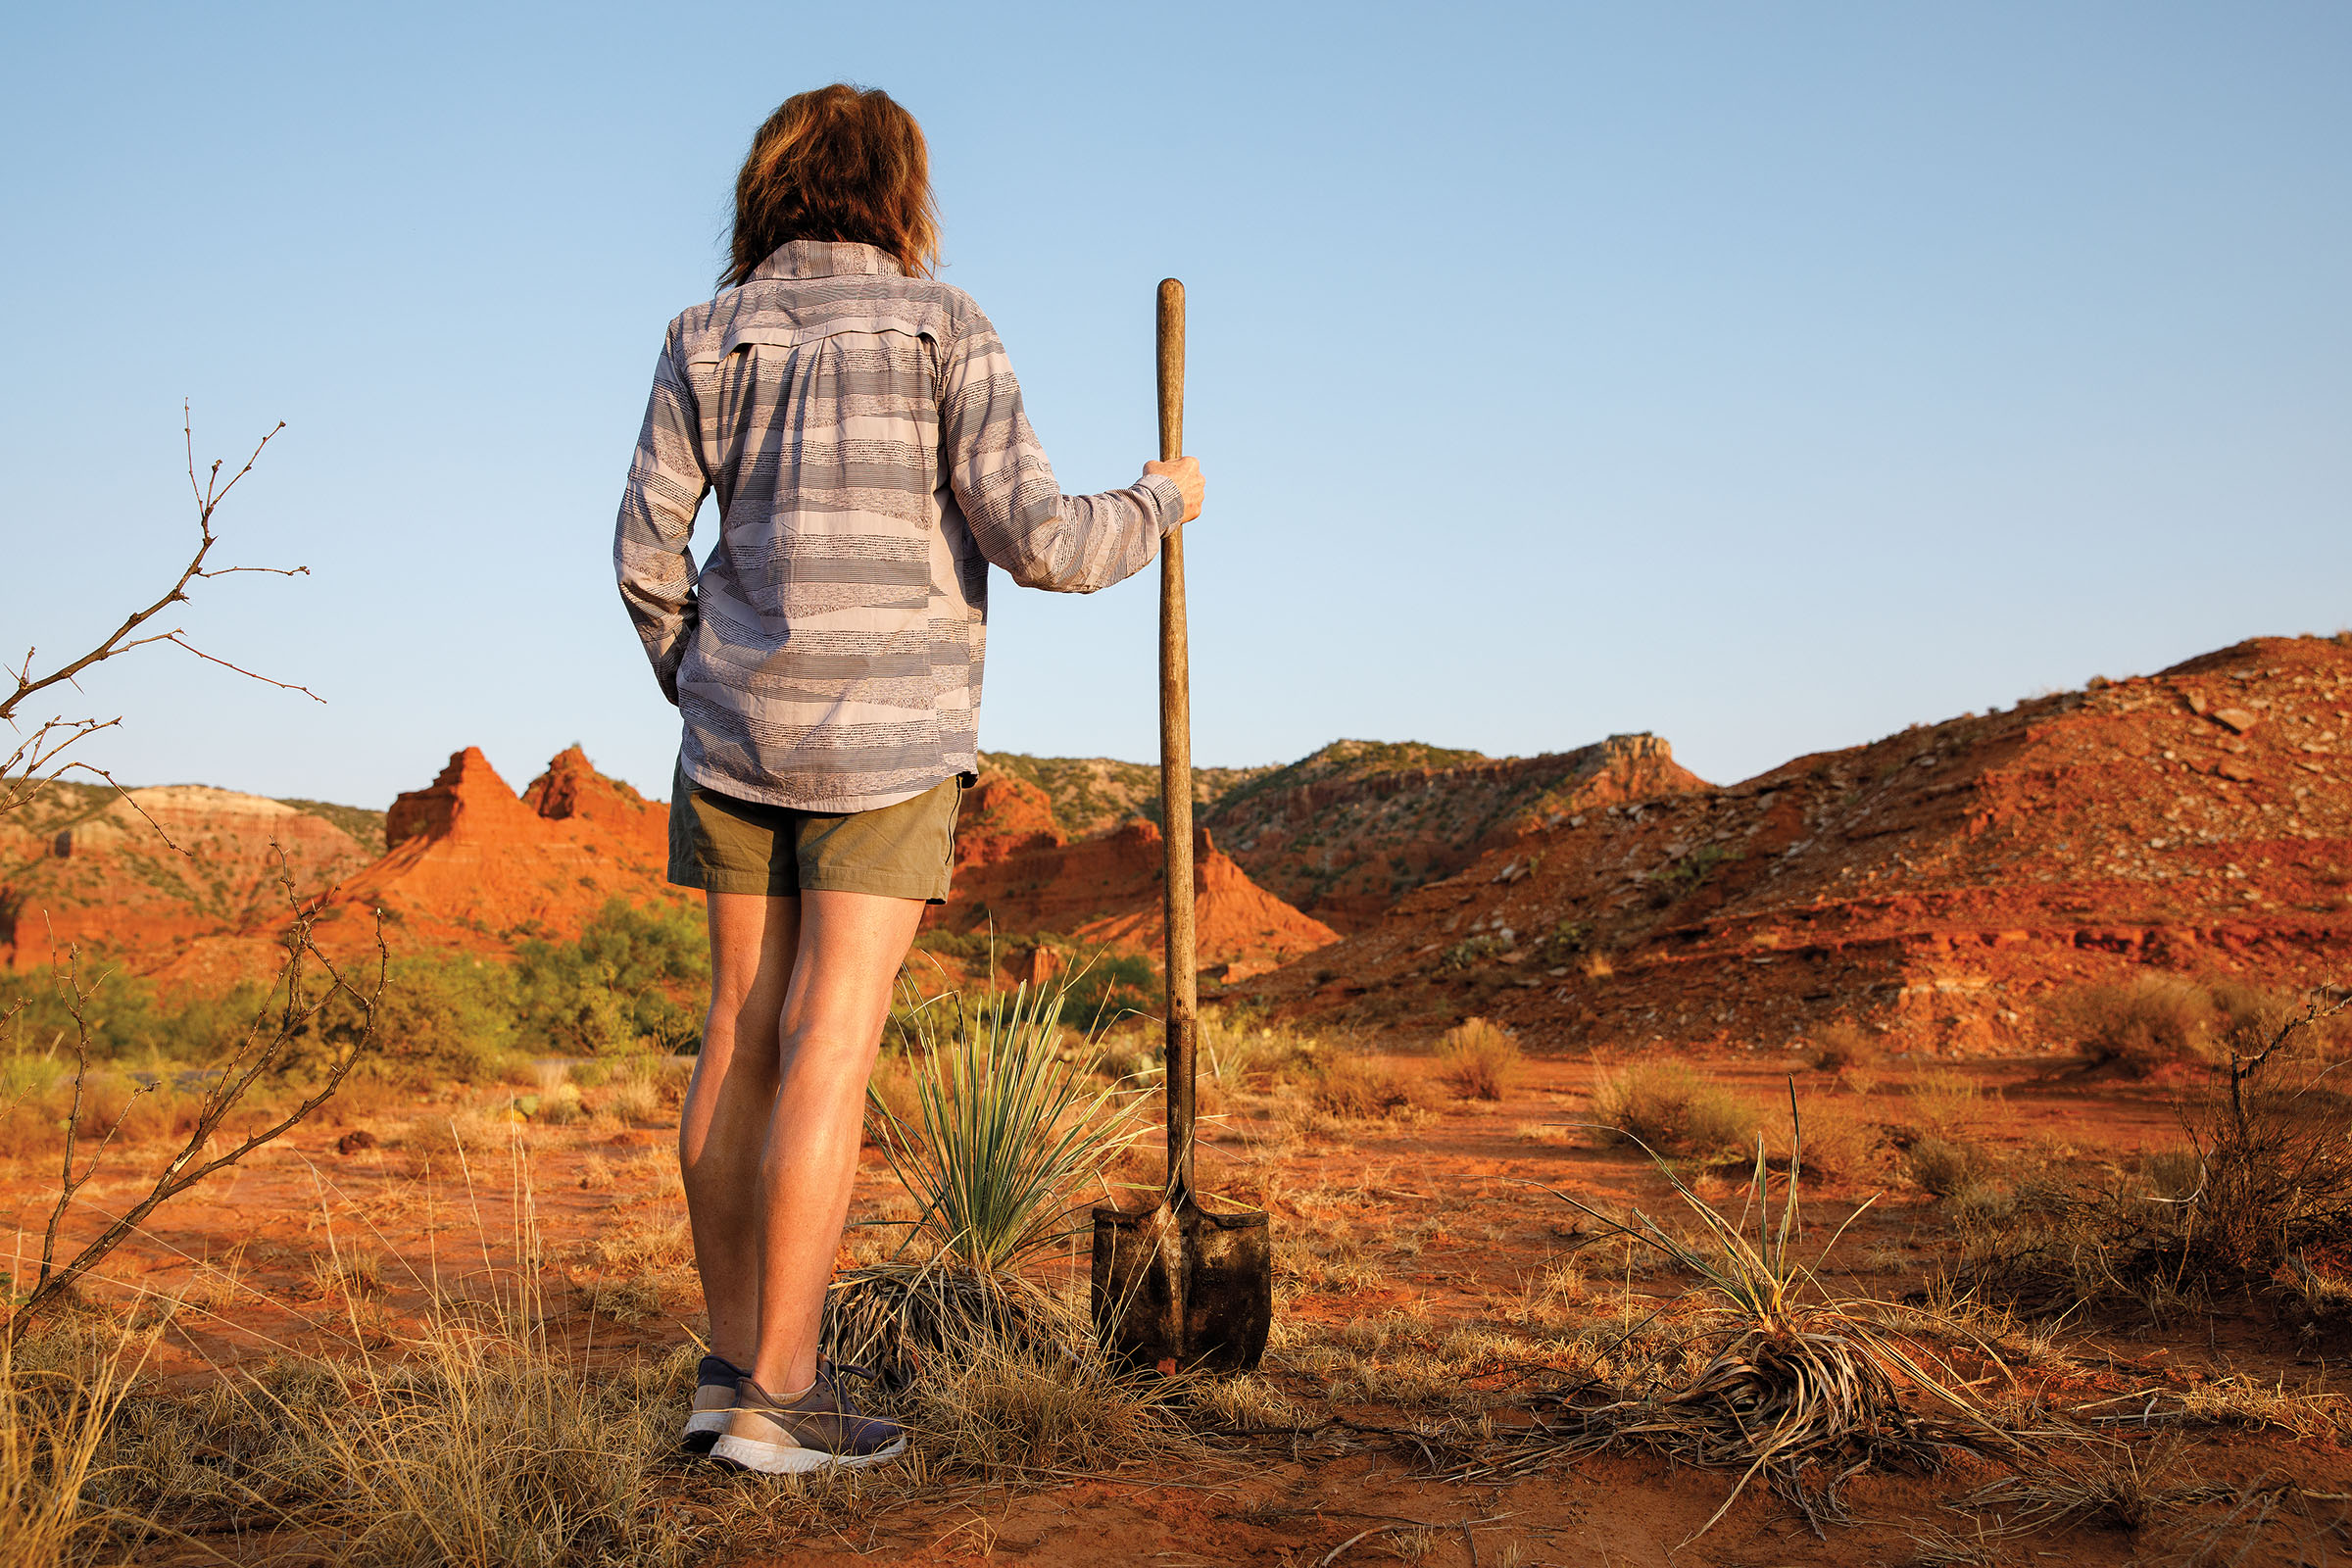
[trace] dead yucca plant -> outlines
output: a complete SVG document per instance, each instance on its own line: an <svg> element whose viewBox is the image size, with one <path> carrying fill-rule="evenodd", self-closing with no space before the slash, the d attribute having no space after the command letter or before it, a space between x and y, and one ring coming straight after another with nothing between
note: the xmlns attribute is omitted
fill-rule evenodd
<svg viewBox="0 0 2352 1568"><path fill-rule="evenodd" d="M873 1367L887 1382L902 1383L923 1358L988 1340L1063 1341L1050 1294L1021 1274L1023 1263L1073 1234L1071 1215L1100 1189L1102 1171L1139 1132L1142 1096L1093 1075L1091 1041L1075 1053L1066 1046L1060 1021L1067 988L1032 991L1025 983L1008 996L992 993L976 1007L952 995L910 1010L907 1063L917 1117L912 1125L869 1094L879 1146L917 1210L895 1258L843 1275L827 1295L823 1333L824 1350L837 1361Z"/></svg>
<svg viewBox="0 0 2352 1568"><path fill-rule="evenodd" d="M1804 1124L1792 1092L1790 1152L1774 1215L1771 1165L1759 1137L1746 1198L1737 1218L1704 1201L1656 1152L1645 1151L1698 1225L1690 1240L1635 1208L1630 1223L1610 1217L1569 1194L1545 1189L1624 1241L1642 1246L1700 1281L1709 1307L1693 1326L1706 1358L1695 1373L1623 1396L1569 1400L1576 1430L1553 1427L1536 1446L1558 1454L1631 1442L1694 1465L1740 1470L1740 1481L1697 1535L1719 1522L1749 1481L1760 1476L1819 1532L1825 1521L1845 1522L1838 1494L1843 1483L1866 1470L1894 1468L1933 1473L1950 1448L2016 1448L2018 1441L1890 1333L1883 1303L1829 1298L1811 1265L1797 1256ZM1936 1415L1912 1410L1897 1380L1945 1407ZM1841 1225L1815 1256L1827 1255L1846 1226Z"/></svg>
<svg viewBox="0 0 2352 1568"><path fill-rule="evenodd" d="M1444 1035L1439 1043L1437 1054L1441 1076L1462 1097L1492 1102L1501 1100L1519 1074L1524 1058L1518 1041L1510 1032L1482 1017L1470 1017Z"/></svg>

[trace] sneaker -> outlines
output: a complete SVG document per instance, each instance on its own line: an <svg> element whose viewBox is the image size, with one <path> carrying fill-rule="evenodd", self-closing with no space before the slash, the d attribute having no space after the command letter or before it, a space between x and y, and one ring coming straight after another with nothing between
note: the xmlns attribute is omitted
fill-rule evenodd
<svg viewBox="0 0 2352 1568"><path fill-rule="evenodd" d="M821 1363L812 1387L788 1402L776 1400L748 1376L742 1380L729 1426L710 1450L712 1459L738 1468L769 1474L801 1473L830 1466L857 1467L892 1459L906 1451L907 1436L899 1424L859 1413L842 1388L836 1370Z"/></svg>
<svg viewBox="0 0 2352 1568"><path fill-rule="evenodd" d="M697 1365L697 1385L681 1442L682 1449L693 1454L708 1454L729 1425L737 1400L737 1385L745 1375L725 1358L706 1354Z"/></svg>

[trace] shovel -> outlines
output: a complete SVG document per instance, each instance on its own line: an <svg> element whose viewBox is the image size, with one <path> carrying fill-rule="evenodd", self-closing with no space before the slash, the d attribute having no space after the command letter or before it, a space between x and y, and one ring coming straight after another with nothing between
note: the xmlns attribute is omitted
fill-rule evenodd
<svg viewBox="0 0 2352 1568"><path fill-rule="evenodd" d="M1166 1176L1161 1201L1138 1213L1103 1205L1093 1209L1092 1306L1099 1339L1121 1360L1163 1370L1246 1371L1256 1367L1264 1351L1271 1318L1271 1252L1268 1215L1263 1210L1208 1211L1198 1204L1194 1177L1195 1079L1198 1036L1193 806L1190 755L1189 679L1182 528L1162 541L1160 638L1161 787L1165 850L1166 1108ZM1159 284L1157 300L1157 379L1161 460L1170 462L1182 454L1185 308L1182 282L1169 277Z"/></svg>

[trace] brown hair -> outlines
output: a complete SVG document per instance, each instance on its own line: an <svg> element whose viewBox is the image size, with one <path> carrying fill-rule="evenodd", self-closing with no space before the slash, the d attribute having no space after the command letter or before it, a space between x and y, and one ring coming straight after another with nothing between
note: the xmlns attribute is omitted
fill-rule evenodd
<svg viewBox="0 0 2352 1568"><path fill-rule="evenodd" d="M730 263L721 277L722 286L741 286L769 255L787 242L804 239L870 244L890 256L911 276L932 276L937 264L939 236L936 205L928 174L926 142L915 120L883 91L838 83L788 98L758 130L738 176Z"/></svg>

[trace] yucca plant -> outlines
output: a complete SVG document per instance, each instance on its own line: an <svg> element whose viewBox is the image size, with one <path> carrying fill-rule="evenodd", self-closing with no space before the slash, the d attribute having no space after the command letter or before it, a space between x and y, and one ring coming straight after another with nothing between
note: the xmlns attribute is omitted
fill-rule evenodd
<svg viewBox="0 0 2352 1568"><path fill-rule="evenodd" d="M895 1257L844 1275L828 1295L823 1342L836 1361L869 1365L891 1383L903 1383L922 1357L987 1338L1061 1343L1069 1339L1070 1310L1023 1273L1023 1265L1074 1233L1073 1216L1100 1186L1103 1169L1140 1131L1141 1092L1098 1080L1090 1070L1097 1043L1086 1037L1072 1051L1061 1026L1068 987L1032 989L1024 983L1009 994L993 991L973 1002L950 995L906 1010L914 1125L869 1097L878 1145L917 1210Z"/></svg>
<svg viewBox="0 0 2352 1568"><path fill-rule="evenodd" d="M1630 1223L1607 1216L1570 1194L1544 1189L1616 1234L1646 1247L1698 1280L1710 1299L1705 1333L1715 1348L1696 1374L1663 1392L1643 1392L1577 1408L1581 1430L1546 1433L1542 1447L1582 1451L1619 1442L1640 1443L1688 1463L1741 1471L1729 1496L1692 1539L1710 1529L1758 1475L1819 1530L1824 1520L1843 1521L1838 1491L1850 1478L1873 1467L1935 1471L1951 1447L2016 1450L2021 1443L1908 1349L1884 1331L1880 1303L1829 1297L1814 1269L1870 1202L1856 1209L1807 1264L1798 1253L1803 1123L1791 1088L1791 1152L1775 1214L1771 1168L1759 1137L1746 1200L1735 1218L1699 1198L1670 1163L1642 1146L1699 1226L1700 1240L1685 1239L1636 1208ZM1897 1387L1897 1378L1946 1407L1935 1416L1913 1411Z"/></svg>

